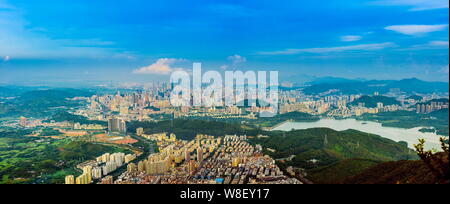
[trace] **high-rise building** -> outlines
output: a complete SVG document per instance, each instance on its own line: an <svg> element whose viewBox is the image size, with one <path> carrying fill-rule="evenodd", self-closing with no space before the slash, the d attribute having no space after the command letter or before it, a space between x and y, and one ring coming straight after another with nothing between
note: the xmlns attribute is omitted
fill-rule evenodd
<svg viewBox="0 0 450 204"><path fill-rule="evenodd" d="M141 126L141 128L137 128L136 131L136 135L141 136L144 134L144 130Z"/></svg>
<svg viewBox="0 0 450 204"><path fill-rule="evenodd" d="M86 173L85 173L81 175L76 178L76 182L74 183L79 184L88 184L92 181L89 180L90 176Z"/></svg>
<svg viewBox="0 0 450 204"><path fill-rule="evenodd" d="M190 153L189 149L186 149L185 152L185 160L186 162L190 161Z"/></svg>
<svg viewBox="0 0 450 204"><path fill-rule="evenodd" d="M106 177L102 179L101 184L113 184L113 177L111 176L106 176Z"/></svg>
<svg viewBox="0 0 450 204"><path fill-rule="evenodd" d="M203 150L200 146L197 150L197 160L198 162L202 162L203 160Z"/></svg>
<svg viewBox="0 0 450 204"><path fill-rule="evenodd" d="M138 172L142 172L146 171L146 163L148 162L144 161L140 161L138 164Z"/></svg>
<svg viewBox="0 0 450 204"><path fill-rule="evenodd" d="M102 168L100 167L96 167L92 169L92 178L97 179L103 178L102 177Z"/></svg>
<svg viewBox="0 0 450 204"><path fill-rule="evenodd" d="M127 168L127 172L130 173L134 173L136 170L137 169L136 164L132 163L128 164Z"/></svg>
<svg viewBox="0 0 450 204"><path fill-rule="evenodd" d="M20 117L19 125L23 127L26 127L27 125L27 119L24 117Z"/></svg>
<svg viewBox="0 0 450 204"><path fill-rule="evenodd" d="M380 102L378 103L377 104L377 108L381 109L382 108L384 107L384 104Z"/></svg>
<svg viewBox="0 0 450 204"><path fill-rule="evenodd" d="M115 133L126 134L126 123L123 119L119 118L111 118L109 119L108 120L108 129L109 133Z"/></svg>
<svg viewBox="0 0 450 204"><path fill-rule="evenodd" d="M75 179L73 175L69 175L65 177L65 184L75 184Z"/></svg>

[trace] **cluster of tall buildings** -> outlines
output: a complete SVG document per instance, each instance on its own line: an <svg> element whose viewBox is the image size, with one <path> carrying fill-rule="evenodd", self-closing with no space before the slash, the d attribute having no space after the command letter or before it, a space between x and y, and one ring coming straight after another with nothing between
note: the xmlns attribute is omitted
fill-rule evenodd
<svg viewBox="0 0 450 204"><path fill-rule="evenodd" d="M424 114L439 110L444 109L449 107L449 103L447 102L433 102L433 101L427 104L423 103L421 104L417 104L416 107L416 112L419 113Z"/></svg>
<svg viewBox="0 0 450 204"><path fill-rule="evenodd" d="M98 157L97 157L95 161L89 161L79 165L78 167L82 170L82 174L76 178L72 175L66 176L65 181L66 184L89 184L93 182L93 180L98 180L109 174L113 172L125 164L127 164L137 158L135 154L116 153L110 154L111 153L106 153Z"/></svg>

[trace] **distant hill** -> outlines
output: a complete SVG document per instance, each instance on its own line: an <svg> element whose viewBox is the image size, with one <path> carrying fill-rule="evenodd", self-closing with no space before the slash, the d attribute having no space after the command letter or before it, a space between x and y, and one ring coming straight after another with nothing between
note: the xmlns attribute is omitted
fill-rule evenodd
<svg viewBox="0 0 450 204"><path fill-rule="evenodd" d="M48 90L38 90L26 92L20 95L20 100L23 101L36 101L45 99L50 100L65 100L66 98L81 97L88 97L93 95L93 93L87 91L76 89L50 89Z"/></svg>
<svg viewBox="0 0 450 204"><path fill-rule="evenodd" d="M36 87L28 87L10 86L0 86L0 97L13 97L21 95L22 93L36 89Z"/></svg>
<svg viewBox="0 0 450 204"><path fill-rule="evenodd" d="M373 108L377 107L377 103L382 103L385 105L400 105L400 102L395 99L395 98L383 96L363 96L349 104L357 107L359 103L364 103L365 105L365 107Z"/></svg>
<svg viewBox="0 0 450 204"><path fill-rule="evenodd" d="M383 112L375 114L365 114L359 117L355 117L359 120L364 121L376 121L382 123L383 126L390 127L408 128L423 127L433 127L437 130L437 134L441 135L448 136L449 132L449 110L450 109L446 108L426 114L419 114L414 111L403 111L387 112Z"/></svg>
<svg viewBox="0 0 450 204"><path fill-rule="evenodd" d="M449 90L449 83L445 82L430 82L424 81L414 78L410 79L406 79L398 81L391 82L388 86L388 88L398 88L402 91L409 93L421 93L448 92Z"/></svg>
<svg viewBox="0 0 450 204"><path fill-rule="evenodd" d="M311 84L317 84L326 83L331 84L348 83L362 82L362 80L356 80L343 78L335 77L319 77L321 78L317 78L310 82L308 83Z"/></svg>
<svg viewBox="0 0 450 204"><path fill-rule="evenodd" d="M76 89L51 89L47 90L38 90L28 91L21 94L16 98L3 105L0 108L0 114L7 116L28 116L32 117L39 116L47 116L53 114L49 112L58 107L67 107L78 106L80 102L66 100L66 98L81 97L86 97L91 96L94 94L87 91Z"/></svg>
<svg viewBox="0 0 450 204"><path fill-rule="evenodd" d="M304 92L311 95L323 93L332 90L337 89L340 93L347 94L371 94L375 92L378 92L383 94L396 89L400 90L400 91L412 94L419 93L423 94L436 93L444 93L449 91L449 83L445 82L430 82L424 81L414 78L410 79L406 79L397 81L389 80L379 81L381 80L361 81L354 81L338 83L319 83L305 88Z"/></svg>

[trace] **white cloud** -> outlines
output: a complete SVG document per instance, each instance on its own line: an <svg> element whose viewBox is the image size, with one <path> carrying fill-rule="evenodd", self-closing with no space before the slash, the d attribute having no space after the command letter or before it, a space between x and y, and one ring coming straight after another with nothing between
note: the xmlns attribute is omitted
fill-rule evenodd
<svg viewBox="0 0 450 204"><path fill-rule="evenodd" d="M248 62L246 61L248 60L244 57L240 55L234 54L236 55L234 55L227 57L227 60L231 62L228 64L227 64L220 66L220 69L225 70L226 70L231 67L234 67L242 63Z"/></svg>
<svg viewBox="0 0 450 204"><path fill-rule="evenodd" d="M4 62L8 62L11 58L10 56L4 56L3 59Z"/></svg>
<svg viewBox="0 0 450 204"><path fill-rule="evenodd" d="M232 62L233 65L235 65L246 62L247 60L246 58L236 54L237 55L229 56L227 59Z"/></svg>
<svg viewBox="0 0 450 204"><path fill-rule="evenodd" d="M445 47L444 46L448 47L449 45L449 41L433 41L429 43L429 45L436 46L441 46Z"/></svg>
<svg viewBox="0 0 450 204"><path fill-rule="evenodd" d="M148 66L142 67L138 69L133 71L134 74L148 74L163 75L167 75L175 71L180 70L184 70L181 68L173 68L172 65L178 62L180 62L184 61L184 60L172 58L160 58L162 59L158 59L155 63Z"/></svg>
<svg viewBox="0 0 450 204"><path fill-rule="evenodd" d="M444 24L440 25L396 25L385 27L386 30L394 31L402 34L409 35L419 35L426 34L432 32L440 31L445 30L448 26L448 24Z"/></svg>
<svg viewBox="0 0 450 204"><path fill-rule="evenodd" d="M387 42L386 43L370 44L365 44L350 46L333 47L323 48L319 48L297 49L288 49L280 51L266 52L262 52L258 54L267 55L289 55L303 53L314 53L318 54L323 53L340 52L355 51L368 51L379 50L391 47L397 46L393 43Z"/></svg>
<svg viewBox="0 0 450 204"><path fill-rule="evenodd" d="M362 36L350 35L346 35L348 36L343 36L341 37L341 41L348 42L358 41L362 39Z"/></svg>
<svg viewBox="0 0 450 204"><path fill-rule="evenodd" d="M380 0L372 2L372 4L386 6L406 6L410 8L409 10L412 11L421 11L425 10L442 9L449 8L449 1L447 0Z"/></svg>

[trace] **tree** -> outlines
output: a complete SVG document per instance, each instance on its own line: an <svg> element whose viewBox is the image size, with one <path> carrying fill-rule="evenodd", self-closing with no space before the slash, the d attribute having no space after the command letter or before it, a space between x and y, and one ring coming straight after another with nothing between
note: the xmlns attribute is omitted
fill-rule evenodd
<svg viewBox="0 0 450 204"><path fill-rule="evenodd" d="M445 143L445 138L440 138L442 151L444 152L433 153L433 151L424 151L425 139L419 139L419 144L415 145L416 150L418 154L422 161L423 161L433 174L435 178L435 183L442 184L449 184L450 177L449 172L449 145Z"/></svg>

